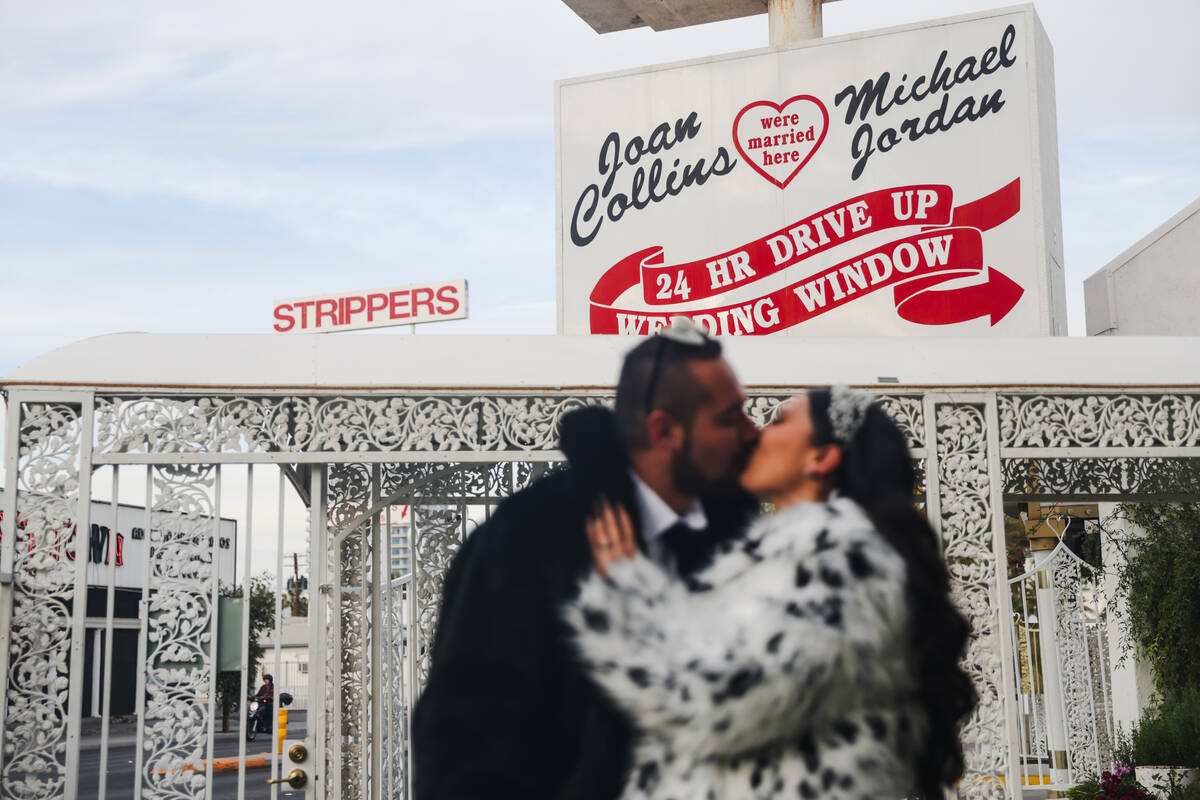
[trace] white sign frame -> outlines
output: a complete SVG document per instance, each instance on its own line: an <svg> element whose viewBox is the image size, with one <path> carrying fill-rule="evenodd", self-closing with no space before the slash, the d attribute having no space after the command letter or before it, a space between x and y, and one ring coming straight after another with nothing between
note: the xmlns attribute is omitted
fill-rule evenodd
<svg viewBox="0 0 1200 800"><path fill-rule="evenodd" d="M588 289L578 284L594 285L605 267L652 245L659 245L657 260L641 263L643 279L647 281L654 264L698 264L708 257L729 256L748 239L783 231L791 221L805 218L803 213L780 214L751 235L744 229L721 245L698 245L689 252L670 239L672 234L634 236L622 247L610 248L606 257L599 256L576 277L566 271L578 267L577 248L568 238L573 208L584 186L579 165L588 160L597 186L603 178L597 159L605 132L584 126L592 137L590 148L566 143L565 135L577 135L579 128L569 115L585 104L590 91L597 107L624 109L617 113L637 116L645 106L668 107L676 89L694 72L705 86L717 80L709 76L720 73L725 81L751 70L745 66L765 61L779 65L785 58L833 59L840 48L901 49L904 37L941 36L952 67L968 54L983 62L982 48L956 46L954 26L962 31L1012 23L1016 30L1013 51L1022 58L1005 85L1005 99L1013 105L1005 124L1020 134L1012 146L1028 148L1014 190L1019 192L1019 209L1006 229L983 233L983 262L975 268L991 282L993 265L986 262L1001 242L1006 269L1020 271L1015 313L994 311L963 320L914 323L899 316L900 298L890 316L900 322L882 321L887 292L876 292L856 305L862 310L848 316L843 310L777 332L787 335L855 336L888 335L917 336L1004 336L1065 335L1066 316L1052 47L1031 4L837 37L815 40L783 48L768 48L557 81L555 87L556 157L556 198L557 334L593 334L588 317L598 306L587 301ZM727 119L701 113L700 122L707 146L692 152L708 156L710 164L716 161L717 143L723 143L727 151L741 163L745 155L734 147ZM668 320L672 309L685 313L706 310L702 304L684 302L658 310L650 306L648 282L639 289L635 308L652 316L636 333L651 333ZM634 134L648 142L655 122L668 122L677 127L683 106L676 104L672 112L644 112L644 122L624 127L615 121L610 129L621 134L623 147ZM919 180L915 175L904 181L877 183L846 180L836 196L847 205L857 195L892 188L944 182L934 178ZM862 256L869 246L886 243L879 235L864 239L864 246L833 247L829 254L811 260L815 267L832 271L842 256L848 265L852 256ZM847 106L834 107L831 96L824 102L829 114L826 133L851 126L841 120ZM871 161L909 158L905 151L939 139L932 135L924 142L904 142L886 157L876 150ZM785 266L774 283L764 280L771 288L795 283L807 273ZM792 90L767 98L749 87L744 100L783 101ZM771 187L763 177L743 168L740 181L752 179L784 196L786 189ZM841 81L847 87L879 74L879 70L865 67L854 78ZM925 116L931 104L912 102L911 114L897 113L895 123L905 116ZM953 186L954 211L975 198ZM615 183L630 194L629 179L634 167L625 163L626 170ZM827 196L807 210L814 214L839 202ZM694 228L702 230L719 224L710 218L697 217ZM948 287L961 290L972 279L950 277ZM743 333L736 324L725 324L717 333ZM880 116L877 129L893 123L890 116ZM1019 248L1010 231L1022 225ZM734 293L737 302L759 291ZM634 86L651 87L642 92L620 91ZM839 147L849 138L846 132L839 130ZM988 86L980 80L980 88L969 95L982 94ZM661 208L683 198L667 197ZM943 132L941 142L951 139L953 132ZM932 67L936 52L926 59ZM603 217L603 200L596 215ZM803 94L803 85L793 90ZM629 209L629 217L640 211ZM658 213L652 205L645 210Z"/></svg>

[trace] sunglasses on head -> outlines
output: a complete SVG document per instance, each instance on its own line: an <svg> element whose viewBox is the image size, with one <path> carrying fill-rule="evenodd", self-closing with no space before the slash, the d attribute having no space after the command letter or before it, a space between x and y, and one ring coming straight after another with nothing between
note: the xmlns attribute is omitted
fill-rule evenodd
<svg viewBox="0 0 1200 800"><path fill-rule="evenodd" d="M661 374L665 353L672 344L687 347L703 347L708 341L702 329L688 317L675 316L669 326L656 335L657 345L654 360L644 399L644 413L649 414L654 408L654 400Z"/></svg>

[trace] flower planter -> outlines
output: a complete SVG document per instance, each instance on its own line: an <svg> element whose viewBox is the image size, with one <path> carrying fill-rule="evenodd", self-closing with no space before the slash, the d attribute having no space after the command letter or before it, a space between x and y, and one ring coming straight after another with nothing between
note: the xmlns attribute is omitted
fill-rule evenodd
<svg viewBox="0 0 1200 800"><path fill-rule="evenodd" d="M1174 766L1139 766L1134 769L1137 782L1147 789L1150 797L1166 800L1172 787L1184 787L1196 782L1200 775L1200 768L1190 768Z"/></svg>

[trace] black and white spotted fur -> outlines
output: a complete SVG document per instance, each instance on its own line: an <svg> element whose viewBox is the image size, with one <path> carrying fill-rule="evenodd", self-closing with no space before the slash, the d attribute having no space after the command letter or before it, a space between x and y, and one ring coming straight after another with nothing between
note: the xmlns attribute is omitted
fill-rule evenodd
<svg viewBox="0 0 1200 800"><path fill-rule="evenodd" d="M756 520L743 540L730 544L711 566L686 584L673 580L641 554L611 567L608 581L593 572L565 613L595 679L642 730L623 798L902 798L914 786L914 751L924 720L913 697L914 679L906 650L905 569L900 556L884 541L855 502L840 497L825 503L805 503Z"/></svg>

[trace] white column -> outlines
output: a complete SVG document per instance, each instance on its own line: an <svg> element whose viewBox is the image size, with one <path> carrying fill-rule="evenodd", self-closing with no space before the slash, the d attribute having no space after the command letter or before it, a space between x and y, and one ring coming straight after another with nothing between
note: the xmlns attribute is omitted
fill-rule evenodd
<svg viewBox="0 0 1200 800"><path fill-rule="evenodd" d="M822 37L822 0L768 0L769 42L771 46L780 46Z"/></svg>
<svg viewBox="0 0 1200 800"><path fill-rule="evenodd" d="M1055 784L1070 784L1070 775L1067 762L1067 743L1062 671L1058 657L1056 603L1056 590L1052 583L1050 568L1037 572L1037 603L1042 663L1047 739L1051 782ZM1033 552L1035 568L1041 569L1054 550L1036 550Z"/></svg>

